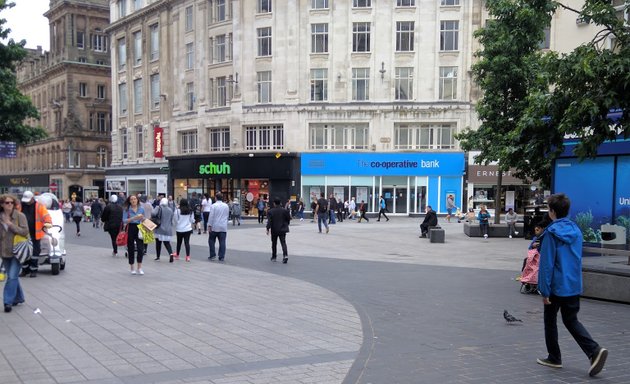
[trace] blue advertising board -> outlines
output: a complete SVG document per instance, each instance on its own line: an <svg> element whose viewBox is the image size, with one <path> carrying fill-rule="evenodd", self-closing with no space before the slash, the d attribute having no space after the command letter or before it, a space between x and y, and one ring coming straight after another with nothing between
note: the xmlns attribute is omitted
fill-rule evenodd
<svg viewBox="0 0 630 384"><path fill-rule="evenodd" d="M630 230L630 156L619 156L617 159L616 180L614 200L614 208L617 224L625 226ZM627 233L628 237L630 237L630 233Z"/></svg>
<svg viewBox="0 0 630 384"><path fill-rule="evenodd" d="M15 142L1 141L0 142L0 158L16 158L17 154L17 146Z"/></svg>
<svg viewBox="0 0 630 384"><path fill-rule="evenodd" d="M383 176L462 176L464 171L464 152L448 153L436 153L428 152L426 153L305 153L301 155L301 171L303 175L347 175L370 176L378 175Z"/></svg>

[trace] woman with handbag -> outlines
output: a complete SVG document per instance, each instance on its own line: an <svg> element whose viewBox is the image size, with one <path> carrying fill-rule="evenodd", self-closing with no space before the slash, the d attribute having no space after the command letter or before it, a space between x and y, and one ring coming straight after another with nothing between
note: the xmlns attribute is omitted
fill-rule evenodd
<svg viewBox="0 0 630 384"><path fill-rule="evenodd" d="M104 231L108 232L111 238L111 242L113 250L112 256L115 257L117 256L118 247L116 239L123 226L122 220L123 216L123 209L121 205L117 204L118 200L117 195L113 194L109 197L109 204L105 208L101 216L101 221L104 223L103 226Z"/></svg>
<svg viewBox="0 0 630 384"><path fill-rule="evenodd" d="M173 252L170 241L172 237L173 223L173 212L168 206L168 201L166 198L162 198L159 205L152 210L152 218L159 218L159 226L154 231L156 242L156 261L160 260L161 248L162 242L170 256L169 262L173 262Z"/></svg>
<svg viewBox="0 0 630 384"><path fill-rule="evenodd" d="M72 218L76 225L76 235L80 237L80 224L83 219L84 212L83 205L82 203L77 201L75 197L72 197L72 204L71 202L72 207L71 212Z"/></svg>
<svg viewBox="0 0 630 384"><path fill-rule="evenodd" d="M19 260L13 253L15 235L17 235L28 238L29 234L29 230L26 216L20 212L15 208L16 202L16 198L11 195L5 194L0 197L0 255L2 258L2 262L6 270L7 278L4 288L3 296L4 312L11 312L13 306L24 302L24 295L19 280L19 274L22 267L21 262L26 260Z"/></svg>
<svg viewBox="0 0 630 384"><path fill-rule="evenodd" d="M144 219L145 212L143 207L139 203L138 198L134 195L130 195L125 202L123 214L123 222L127 227L128 240L127 241L127 247L130 269L132 275L144 275L144 271L142 269L142 264L144 253L144 244L143 239L139 237L139 231L138 226ZM136 261L136 252L137 254L137 270L133 268Z"/></svg>

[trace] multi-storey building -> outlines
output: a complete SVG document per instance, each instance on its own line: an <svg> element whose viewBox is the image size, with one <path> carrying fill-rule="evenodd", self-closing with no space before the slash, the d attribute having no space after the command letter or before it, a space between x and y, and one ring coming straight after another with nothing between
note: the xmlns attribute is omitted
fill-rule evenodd
<svg viewBox="0 0 630 384"><path fill-rule="evenodd" d="M365 0L272 2L268 0L188 0L128 1L111 1L112 24L109 28L113 67L114 118L112 167L106 177L117 187L126 186L126 192L168 192L184 197L192 191L214 193L219 190L248 202L269 194L285 197L325 192L346 199L352 195L373 205L379 193L387 196L395 213L421 212L430 195L437 201L444 191L455 191L461 200L464 160L453 135L473 123L469 73L473 26L472 3L455 0L401 0L386 2ZM169 174L151 176L155 171L168 166ZM146 178L159 188L144 184Z"/></svg>
<svg viewBox="0 0 630 384"><path fill-rule="evenodd" d="M427 204L444 213L446 196L454 194L457 207L463 205L465 160L453 135L468 127L477 127L473 104L479 93L473 86L470 72L474 50L479 49L472 35L486 17L481 0L306 0L286 1L256 0L110 0L112 24L108 29L111 39L114 117L112 167L106 175L111 191L173 194L177 199L198 191L213 194L218 191L243 201L246 211L257 198L272 195L284 198L303 195L307 207L311 196L323 194L366 201L373 212L379 195L384 195L391 212L406 214L422 212Z"/></svg>
<svg viewBox="0 0 630 384"><path fill-rule="evenodd" d="M29 189L38 192L54 191L61 198L68 198L75 193L79 199L84 199L84 192L91 196L104 193L105 168L109 165L111 153L111 97L109 44L105 29L109 23L109 8L106 0L50 0L50 10L44 15L50 20L50 52L42 52L41 48L29 51L28 58L19 66L17 75L19 90L30 97L40 114L40 120L29 120L29 124L42 126L48 134L47 138L32 144L19 147L16 159L0 159L0 186L3 190L16 193Z"/></svg>

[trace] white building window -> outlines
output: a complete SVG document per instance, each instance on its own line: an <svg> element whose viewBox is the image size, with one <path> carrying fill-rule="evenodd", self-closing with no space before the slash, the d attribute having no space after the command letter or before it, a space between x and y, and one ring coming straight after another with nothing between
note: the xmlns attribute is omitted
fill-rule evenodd
<svg viewBox="0 0 630 384"><path fill-rule="evenodd" d="M458 6L460 5L460 1L458 0L441 0L441 6Z"/></svg>
<svg viewBox="0 0 630 384"><path fill-rule="evenodd" d="M257 0L257 13L268 13L272 12L272 0Z"/></svg>
<svg viewBox="0 0 630 384"><path fill-rule="evenodd" d="M353 0L353 7L358 8L367 8L371 7L371 0Z"/></svg>
<svg viewBox="0 0 630 384"><path fill-rule="evenodd" d="M324 101L328 100L327 96L328 84L328 69L311 69L310 101Z"/></svg>
<svg viewBox="0 0 630 384"><path fill-rule="evenodd" d="M214 0L214 11L215 19L218 23L219 22L227 20L226 0Z"/></svg>
<svg viewBox="0 0 630 384"><path fill-rule="evenodd" d="M369 100L369 68L352 68L352 100L357 101L364 101Z"/></svg>
<svg viewBox="0 0 630 384"><path fill-rule="evenodd" d="M544 38L539 44L539 49L549 49L550 47L551 33L550 27L545 27L544 30Z"/></svg>
<svg viewBox="0 0 630 384"><path fill-rule="evenodd" d="M143 112L143 85L142 80L144 79L135 79L133 83L134 93L134 114L139 114Z"/></svg>
<svg viewBox="0 0 630 384"><path fill-rule="evenodd" d="M134 66L137 66L141 65L142 61L142 35L141 31L136 31L138 32L133 33L134 47L133 51L134 55Z"/></svg>
<svg viewBox="0 0 630 384"><path fill-rule="evenodd" d="M141 126L136 126L135 129L135 144L136 152L135 154L137 159L141 159L144 155L144 140L143 127Z"/></svg>
<svg viewBox="0 0 630 384"><path fill-rule="evenodd" d="M189 6L185 8L185 31L187 32L192 31L193 27L193 6Z"/></svg>
<svg viewBox="0 0 630 384"><path fill-rule="evenodd" d="M222 127L220 128L213 128L209 129L209 149L211 152L224 151L230 151L230 131L229 127Z"/></svg>
<svg viewBox="0 0 630 384"><path fill-rule="evenodd" d="M328 0L312 0L311 3L311 8L314 9L329 9Z"/></svg>
<svg viewBox="0 0 630 384"><path fill-rule="evenodd" d="M160 42L159 31L159 24L154 24L150 26L150 59L151 61L159 59Z"/></svg>
<svg viewBox="0 0 630 384"><path fill-rule="evenodd" d="M135 11L140 10L143 6L143 0L134 0L134 9Z"/></svg>
<svg viewBox="0 0 630 384"><path fill-rule="evenodd" d="M216 79L217 89L217 93L216 97L217 105L218 107L222 107L227 106L227 81L226 77L219 77Z"/></svg>
<svg viewBox="0 0 630 384"><path fill-rule="evenodd" d="M126 128L121 128L120 131L120 143L121 155L121 159L127 159L129 154L128 153L128 129Z"/></svg>
<svg viewBox="0 0 630 384"><path fill-rule="evenodd" d="M261 126L249 126L245 127L246 150L280 150L284 148L283 127L282 125L265 125Z"/></svg>
<svg viewBox="0 0 630 384"><path fill-rule="evenodd" d="M127 85L126 83L121 83L123 84L119 84L118 88L119 114L121 116L126 116L127 114L128 106Z"/></svg>
<svg viewBox="0 0 630 384"><path fill-rule="evenodd" d="M396 51L400 52L407 51L414 51L414 21L402 21L400 22L396 22Z"/></svg>
<svg viewBox="0 0 630 384"><path fill-rule="evenodd" d="M100 133L107 133L109 130L108 125L109 127L109 121L108 114L104 112L98 112L97 115L97 131Z"/></svg>
<svg viewBox="0 0 630 384"><path fill-rule="evenodd" d="M196 131L189 131L185 132L180 132L180 152L183 154L194 153L198 153L198 136Z"/></svg>
<svg viewBox="0 0 630 384"><path fill-rule="evenodd" d="M122 38L118 40L118 67L119 71L121 71L125 70L126 64L126 43L125 38Z"/></svg>
<svg viewBox="0 0 630 384"><path fill-rule="evenodd" d="M83 31L77 31L76 34L77 42L76 40L76 45L78 49L84 49L85 47L85 32Z"/></svg>
<svg viewBox="0 0 630 384"><path fill-rule="evenodd" d="M257 28L258 51L257 49L258 56L272 56L272 34L271 27L266 27L264 28Z"/></svg>
<svg viewBox="0 0 630 384"><path fill-rule="evenodd" d="M457 51L458 49L459 22L460 21L440 21L440 51Z"/></svg>
<svg viewBox="0 0 630 384"><path fill-rule="evenodd" d="M102 146L97 148L97 166L101 168L104 168L108 166L108 157L107 148Z"/></svg>
<svg viewBox="0 0 630 384"><path fill-rule="evenodd" d="M400 7L411 7L415 6L415 0L397 0L397 6Z"/></svg>
<svg viewBox="0 0 630 384"><path fill-rule="evenodd" d="M98 34L94 34L93 36L92 34L92 47L95 52L107 52L107 36L102 35Z"/></svg>
<svg viewBox="0 0 630 384"><path fill-rule="evenodd" d="M368 134L369 130L368 125L364 124L311 124L309 128L309 148L312 150L346 150L353 149L360 150L368 148Z"/></svg>
<svg viewBox="0 0 630 384"><path fill-rule="evenodd" d="M158 74L154 74L150 76L150 82L151 104L151 110L155 110L159 109L160 105L160 77L159 72Z"/></svg>
<svg viewBox="0 0 630 384"><path fill-rule="evenodd" d="M369 22L358 22L353 24L353 52L370 52L370 39L371 35Z"/></svg>
<svg viewBox="0 0 630 384"><path fill-rule="evenodd" d="M80 82L79 85L79 97L87 97L88 95L88 87L87 83Z"/></svg>
<svg viewBox="0 0 630 384"><path fill-rule="evenodd" d="M186 46L186 69L189 70L194 68L194 43L187 43Z"/></svg>
<svg viewBox="0 0 630 384"><path fill-rule="evenodd" d="M328 53L328 23L320 23L318 24L311 24L311 53Z"/></svg>
<svg viewBox="0 0 630 384"><path fill-rule="evenodd" d="M394 132L394 148L401 150L434 149L455 149L454 137L455 131L455 124L422 124L418 125L396 124Z"/></svg>
<svg viewBox="0 0 630 384"><path fill-rule="evenodd" d="M413 68L409 67L397 67L395 70L395 100L413 100Z"/></svg>
<svg viewBox="0 0 630 384"><path fill-rule="evenodd" d="M97 87L97 99L102 100L106 98L106 86L102 84L98 84Z"/></svg>
<svg viewBox="0 0 630 384"><path fill-rule="evenodd" d="M272 75L271 71L264 71L260 72L257 72L257 83L258 103L271 103L272 79Z"/></svg>
<svg viewBox="0 0 630 384"><path fill-rule="evenodd" d="M186 84L186 105L187 111L192 111L194 110L195 102L195 98L194 83L190 82Z"/></svg>
<svg viewBox="0 0 630 384"><path fill-rule="evenodd" d="M457 99L457 67L439 67L439 100L453 100Z"/></svg>
<svg viewBox="0 0 630 384"><path fill-rule="evenodd" d="M118 14L119 18L122 18L126 16L127 12L127 1L125 0L118 0Z"/></svg>
<svg viewBox="0 0 630 384"><path fill-rule="evenodd" d="M220 63L226 61L226 35L220 35L215 37L215 49L214 62Z"/></svg>

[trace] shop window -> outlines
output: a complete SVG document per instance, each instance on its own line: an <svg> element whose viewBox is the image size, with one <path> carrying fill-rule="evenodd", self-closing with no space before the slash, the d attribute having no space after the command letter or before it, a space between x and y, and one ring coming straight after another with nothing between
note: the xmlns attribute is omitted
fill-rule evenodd
<svg viewBox="0 0 630 384"><path fill-rule="evenodd" d="M368 126L358 125L312 124L310 127L310 139L309 148L315 150L319 149L336 150L359 149L368 149Z"/></svg>
<svg viewBox="0 0 630 384"><path fill-rule="evenodd" d="M263 126L253 126L245 127L246 143L246 150L279 150L284 148L283 125L265 125Z"/></svg>

